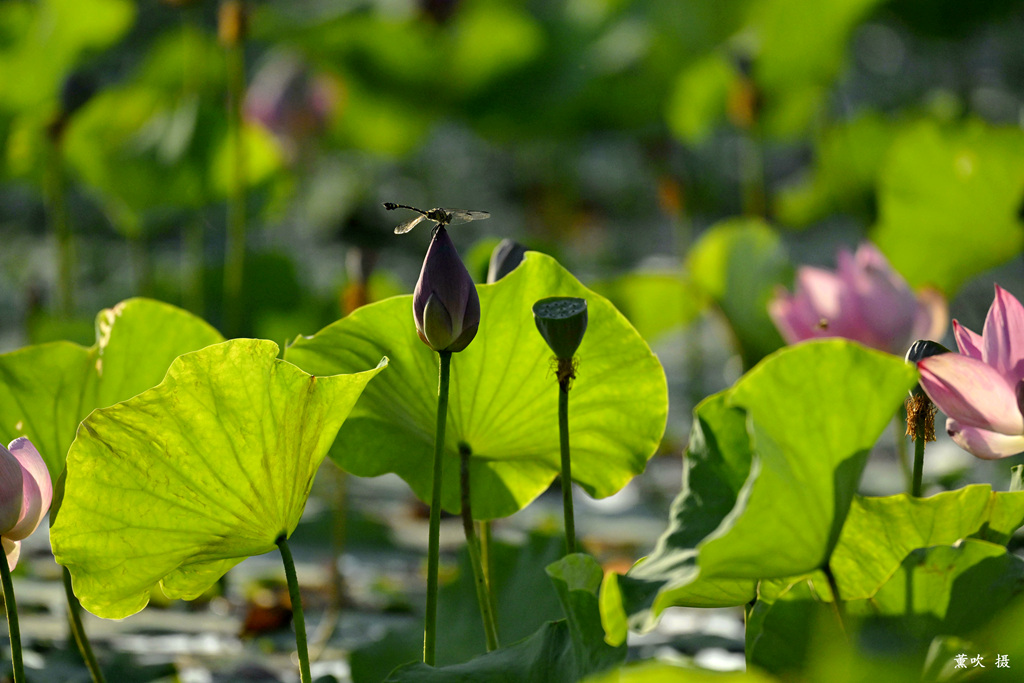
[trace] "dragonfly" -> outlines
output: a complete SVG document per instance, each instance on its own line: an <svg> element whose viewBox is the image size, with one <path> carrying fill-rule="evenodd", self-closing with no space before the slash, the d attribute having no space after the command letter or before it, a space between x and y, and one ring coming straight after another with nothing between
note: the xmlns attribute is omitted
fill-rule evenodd
<svg viewBox="0 0 1024 683"><path fill-rule="evenodd" d="M449 208L434 208L426 211L408 205L385 202L382 206L389 211L401 208L415 211L420 215L394 228L394 234L403 234L408 232L421 222L425 220L436 222L433 231L442 226L459 224L477 220L482 220L490 217L490 213L485 211L466 210Z"/></svg>

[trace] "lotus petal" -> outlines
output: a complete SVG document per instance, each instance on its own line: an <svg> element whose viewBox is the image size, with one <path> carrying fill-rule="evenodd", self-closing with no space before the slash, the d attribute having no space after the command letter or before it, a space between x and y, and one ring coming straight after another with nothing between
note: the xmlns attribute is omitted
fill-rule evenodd
<svg viewBox="0 0 1024 683"><path fill-rule="evenodd" d="M966 426L949 417L946 427L947 432L956 444L977 457L984 459L998 459L1024 452L1024 435L1007 435L974 427Z"/></svg>
<svg viewBox="0 0 1024 683"><path fill-rule="evenodd" d="M933 402L948 416L965 425L1012 435L1024 433L1024 419L1018 406L1016 391L996 369L978 360L961 355L952 353L932 356L917 363L921 374L920 383Z"/></svg>
<svg viewBox="0 0 1024 683"><path fill-rule="evenodd" d="M1016 298L996 284L995 289L995 299L988 313L983 330L983 360L1009 379L1019 379L1024 377L1024 308Z"/></svg>

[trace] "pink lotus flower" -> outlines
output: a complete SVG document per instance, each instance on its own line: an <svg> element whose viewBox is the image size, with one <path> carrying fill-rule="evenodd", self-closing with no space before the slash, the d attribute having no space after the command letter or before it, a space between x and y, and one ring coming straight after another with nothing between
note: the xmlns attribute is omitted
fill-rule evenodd
<svg viewBox="0 0 1024 683"><path fill-rule="evenodd" d="M52 499L52 486L50 477L44 461L29 439L22 437L11 442L8 448L0 447L0 537L9 568L14 570L20 556L20 541L29 536L37 527L49 509Z"/></svg>
<svg viewBox="0 0 1024 683"><path fill-rule="evenodd" d="M869 243L863 243L853 255L845 248L838 253L838 269L835 273L815 267L801 267L797 273L795 294L780 289L769 303L769 314L786 342L792 344L814 338L841 337L853 340L872 348L902 356L917 338L940 338L949 318L945 298L935 290L925 289L916 295L900 274L894 270L878 249Z"/></svg>
<svg viewBox="0 0 1024 683"><path fill-rule="evenodd" d="M981 336L953 321L954 332L960 354L949 353L927 358L917 364L921 374L920 384L934 403L948 416L946 431L960 447L980 458L996 459L1024 452L1024 416L1021 411L1024 400L1024 306L1007 291L996 285L994 301L988 313Z"/></svg>

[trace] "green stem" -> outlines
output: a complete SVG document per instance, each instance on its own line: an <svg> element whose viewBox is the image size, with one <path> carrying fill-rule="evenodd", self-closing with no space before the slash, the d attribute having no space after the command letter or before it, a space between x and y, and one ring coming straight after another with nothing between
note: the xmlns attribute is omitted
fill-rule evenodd
<svg viewBox="0 0 1024 683"><path fill-rule="evenodd" d="M186 308L199 317L203 317L205 313L204 286L204 265L205 261L204 228L201 218L197 216L189 220L184 229L183 239L185 247L183 261L183 279L184 283L182 297Z"/></svg>
<svg viewBox="0 0 1024 683"><path fill-rule="evenodd" d="M300 666L300 679L302 683L311 683L311 677L305 625L299 587L296 574L294 562L286 537L283 533L276 542L280 550L285 570L293 612L293 619L296 635L297 652Z"/></svg>
<svg viewBox="0 0 1024 683"><path fill-rule="evenodd" d="M59 306L60 314L67 319L74 312L74 287L73 283L74 261L74 249L68 216L66 198L65 179L63 166L62 142L58 133L50 142L47 196L48 194L48 213L51 225L57 244L57 259Z"/></svg>
<svg viewBox="0 0 1024 683"><path fill-rule="evenodd" d="M451 351L439 351L439 379L438 400L433 461L433 471L428 550L428 568L423 661L432 667L435 663L438 589L439 547L443 461L450 374Z"/></svg>
<svg viewBox="0 0 1024 683"><path fill-rule="evenodd" d="M228 90L227 111L229 138L232 160L227 215L227 237L224 274L224 326L228 337L240 334L242 322L242 297L246 240L246 214L245 171L246 162L242 131L242 103L245 88L244 43L244 31L236 41L226 47L227 86ZM244 13L245 9L243 4L239 12Z"/></svg>
<svg viewBox="0 0 1024 683"><path fill-rule="evenodd" d="M487 651L490 652L499 648L497 631L482 563L481 553L472 517L470 487L470 459L472 452L468 444L459 443L460 461L461 516L473 573L478 602L484 629Z"/></svg>
<svg viewBox="0 0 1024 683"><path fill-rule="evenodd" d="M480 535L479 536L481 561L488 598L490 602L491 611L494 616L495 624L497 620L497 606L493 582L493 573L491 553L492 524L490 520L483 520L479 522Z"/></svg>
<svg viewBox="0 0 1024 683"><path fill-rule="evenodd" d="M0 576L2 580L4 599L7 615L10 637L14 683L22 683L26 680L24 671L20 631L16 603L10 569L6 558L0 558Z"/></svg>
<svg viewBox="0 0 1024 683"><path fill-rule="evenodd" d="M763 158L760 137L755 132L744 138L744 143L740 147L740 160L741 186L743 214L749 216L764 217L766 213L766 205Z"/></svg>
<svg viewBox="0 0 1024 683"><path fill-rule="evenodd" d="M347 472L339 467L327 465L327 470L331 489L334 494L332 504L334 512L332 516L332 544L331 581L332 587L330 600L321 620L315 630L311 639L311 661L317 661L323 653L340 620L345 596L345 583L341 567L347 535Z"/></svg>
<svg viewBox="0 0 1024 683"><path fill-rule="evenodd" d="M559 386L559 395L558 414L560 438L561 462L561 481L563 496L563 507L567 554L576 553L576 548L572 488L568 417L568 404L569 390L568 381L560 381Z"/></svg>
<svg viewBox="0 0 1024 683"><path fill-rule="evenodd" d="M896 443L898 459L901 471L903 475L905 483L908 489L912 487L912 474L907 451L906 442L906 436L903 429L906 413L902 408L897 416L894 430L896 435Z"/></svg>
<svg viewBox="0 0 1024 683"><path fill-rule="evenodd" d="M915 441L915 450L913 474L913 478L911 492L914 497L920 497L922 493L923 473L923 466L925 446L925 434L922 426L918 431Z"/></svg>
<svg viewBox="0 0 1024 683"><path fill-rule="evenodd" d="M81 609L79 601L73 592L70 572L66 567L62 567L63 581L67 603L69 624L75 641L82 657L90 673L94 683L105 683L105 678L95 656L81 620Z"/></svg>

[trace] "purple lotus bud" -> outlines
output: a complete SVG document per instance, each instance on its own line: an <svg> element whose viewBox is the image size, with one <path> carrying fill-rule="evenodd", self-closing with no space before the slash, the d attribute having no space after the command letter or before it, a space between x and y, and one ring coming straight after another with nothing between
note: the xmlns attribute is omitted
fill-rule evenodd
<svg viewBox="0 0 1024 683"><path fill-rule="evenodd" d="M473 281L443 226L439 226L435 232L427 252L414 293L413 304L414 321L420 338L435 351L459 352L465 349L475 336L480 322L480 303Z"/></svg>
<svg viewBox="0 0 1024 683"><path fill-rule="evenodd" d="M487 279L488 284L494 283L515 269L524 259L526 250L524 246L513 240L506 238L501 241L492 252L489 264Z"/></svg>

